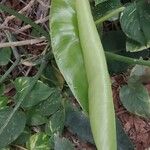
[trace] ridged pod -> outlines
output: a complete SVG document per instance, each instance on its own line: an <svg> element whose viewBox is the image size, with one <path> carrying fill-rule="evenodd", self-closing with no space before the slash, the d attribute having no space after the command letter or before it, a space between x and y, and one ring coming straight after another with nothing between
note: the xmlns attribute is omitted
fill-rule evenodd
<svg viewBox="0 0 150 150"><path fill-rule="evenodd" d="M88 81L88 91L89 111L89 115L93 136L98 150L115 150L117 149L116 142L116 135L115 116L113 102L111 86L110 80L107 67L104 51L95 25L93 19L91 12L90 5L88 0L76 0L76 7L78 24L79 34L80 41L82 49L86 72Z"/></svg>
<svg viewBox="0 0 150 150"><path fill-rule="evenodd" d="M104 53L102 45L91 14L90 6L88 0L52 0L51 4L50 21L50 30L53 52L57 63L59 68L70 88L76 98L82 107L85 113L89 113L90 120L93 134L96 145L98 150L116 150L116 137L115 118L112 95L111 86L108 72Z"/></svg>

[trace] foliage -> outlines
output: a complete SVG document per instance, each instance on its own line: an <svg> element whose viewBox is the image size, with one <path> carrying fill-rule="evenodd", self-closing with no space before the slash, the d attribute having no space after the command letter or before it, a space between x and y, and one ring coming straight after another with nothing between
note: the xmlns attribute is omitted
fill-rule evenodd
<svg viewBox="0 0 150 150"><path fill-rule="evenodd" d="M65 138L60 138L57 134L55 137L55 144L54 149L57 150L74 150L74 148L70 141L69 140Z"/></svg>
<svg viewBox="0 0 150 150"><path fill-rule="evenodd" d="M10 60L11 54L11 49L9 48L2 48L0 51L0 66L3 66L8 64Z"/></svg>
<svg viewBox="0 0 150 150"><path fill-rule="evenodd" d="M28 141L27 140L26 147L31 150L36 150L34 149L39 150L49 150L50 148L50 137L44 133L40 132L42 133L39 133L32 135Z"/></svg>
<svg viewBox="0 0 150 150"><path fill-rule="evenodd" d="M142 83L147 83L149 80L149 68L144 66L142 66L136 65L132 70L130 76L128 80L128 85L125 85L121 88L120 93L120 97L121 101L126 109L130 112L137 115L148 119L149 117L150 119L150 99L148 90L144 86Z"/></svg>
<svg viewBox="0 0 150 150"><path fill-rule="evenodd" d="M8 124L4 126L5 122L7 121L6 118L11 114L12 110L12 109L7 108L0 111L0 113L1 118L0 119L0 148L2 148L6 146L12 142L17 139L17 138L21 133L23 130L25 126L26 118L24 113L20 112L16 112L14 116L11 119Z"/></svg>
<svg viewBox="0 0 150 150"><path fill-rule="evenodd" d="M34 87L34 88L30 93L27 98L26 98L22 104L22 107L30 107L34 106L40 102L46 99L50 96L53 91L54 90L50 88L46 85L40 81L38 81ZM15 98L16 102L20 100L18 99L21 99L21 96L25 94L29 87L31 82L33 79L34 78L26 77L19 77L21 78L16 78L14 82L15 90L16 88L16 93Z"/></svg>
<svg viewBox="0 0 150 150"><path fill-rule="evenodd" d="M125 33L129 39L128 40L126 45L127 51L132 51L130 52L139 51L150 47L149 42L150 44L149 27L150 23L149 20L150 20L149 16L150 12L149 9L150 5L148 1L146 0L142 0L144 1L137 1L128 5L121 16L120 21L122 28Z"/></svg>
<svg viewBox="0 0 150 150"><path fill-rule="evenodd" d="M5 80L0 81L0 149L8 150L18 146L32 150L37 149L41 150L45 149L64 150L69 150L74 149L74 143L64 137L64 130L76 136L82 141L95 145L90 123L88 97L88 88L89 88L85 63L85 59L82 52L83 47L80 35L80 30L78 26L77 11L75 5L76 0L52 0L50 15L50 24L51 40L48 32L42 26L38 25L29 18L6 6L0 4L0 8L1 12L6 12L20 19L25 23L31 25L33 29L31 33L32 36L39 36L41 35L46 37L50 45L37 59L34 65L38 72L34 77L20 77L13 78L13 74L7 73L7 70L11 63L13 64L15 54L13 47L0 49L0 66L2 73L6 72L6 76ZM108 68L110 75L117 74L130 70L130 75L126 85L121 86L119 95L122 105L126 108L128 112L145 119L150 119L150 100L148 88L150 79L149 68L141 64L145 64L150 67L150 63L142 59L149 59L150 37L150 4L148 0L136 0L131 2L130 0L90 0L91 8L93 16L106 56ZM134 146L125 133L119 121L116 118L117 146L117 150L133 150ZM10 84L16 92L12 97L5 94ZM24 47L20 48L21 59L29 55L23 52ZM85 36L90 40L85 45L91 45L94 38L90 39L91 36ZM78 104L71 103L73 98L72 93L78 102ZM104 127L98 128L98 131L105 133ZM83 25L87 33L88 29L86 28L90 23ZM104 67L99 76L107 70ZM93 93L94 95L96 90L103 90L95 87ZM54 58L51 53L51 46L52 44ZM141 65L134 66L139 61ZM107 112L103 110L104 116ZM55 56L57 66L54 60ZM38 67L40 63L42 67ZM105 118L101 124L107 119ZM91 64L89 60L89 66ZM124 56L123 58L119 56ZM2 79L3 75L0 78Z"/></svg>

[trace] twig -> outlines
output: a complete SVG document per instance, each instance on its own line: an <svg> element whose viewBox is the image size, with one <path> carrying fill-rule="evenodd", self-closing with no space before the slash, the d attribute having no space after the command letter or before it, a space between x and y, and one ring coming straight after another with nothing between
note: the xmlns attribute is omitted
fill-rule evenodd
<svg viewBox="0 0 150 150"><path fill-rule="evenodd" d="M18 148L20 150L29 150L21 146L17 145L11 145L14 147Z"/></svg>
<svg viewBox="0 0 150 150"><path fill-rule="evenodd" d="M26 6L17 13L22 13L26 11L32 6L35 1L36 0L31 0L28 4L27 6ZM0 26L6 26L4 25L8 24L9 21L15 18L15 16L11 15L12 16L8 16L5 20L3 24Z"/></svg>
<svg viewBox="0 0 150 150"><path fill-rule="evenodd" d="M44 7L49 8L50 6L45 4L45 3L41 1L43 0L36 0Z"/></svg>
<svg viewBox="0 0 150 150"><path fill-rule="evenodd" d="M30 66L26 72L25 75L26 78L30 72L32 68L32 66Z"/></svg>
<svg viewBox="0 0 150 150"><path fill-rule="evenodd" d="M42 42L46 40L46 38L44 37L40 37L42 38L39 38L27 40L12 42L0 43L0 48L8 47L17 46L30 45L36 44Z"/></svg>
<svg viewBox="0 0 150 150"><path fill-rule="evenodd" d="M125 8L126 7L122 6L118 8L114 10L113 10L107 14L103 16L97 20L95 22L96 25L98 25L109 19L114 16L118 14L124 10Z"/></svg>
<svg viewBox="0 0 150 150"><path fill-rule="evenodd" d="M17 34L26 30L32 27L30 26L32 25L28 25L24 26L20 29L14 32ZM48 15L47 17L40 19L34 22L38 24L40 23L43 23L47 21L48 21L49 17Z"/></svg>
<svg viewBox="0 0 150 150"><path fill-rule="evenodd" d="M52 41L50 40L50 36L48 32L46 31L44 31L46 30L34 22L29 18L25 16L10 8L2 4L0 4L0 7L2 11L6 12L15 16L23 21L28 24L30 24L34 29L35 27L36 32L37 31L47 38L48 41Z"/></svg>
<svg viewBox="0 0 150 150"><path fill-rule="evenodd" d="M0 30L5 31L3 30L7 30L11 32L12 34L21 34L28 37L32 38L36 38L33 36L20 31L19 33L18 32L19 29L11 28L13 27L4 26L0 26ZM2 32L1 34L0 32L0 36L3 36ZM1 43L3 43L2 40ZM16 33L16 32L17 32L18 33Z"/></svg>
<svg viewBox="0 0 150 150"><path fill-rule="evenodd" d="M18 59L20 57L15 46L11 46L13 53L16 59ZM5 31L7 37L9 42L12 42L13 40L13 39L9 31Z"/></svg>

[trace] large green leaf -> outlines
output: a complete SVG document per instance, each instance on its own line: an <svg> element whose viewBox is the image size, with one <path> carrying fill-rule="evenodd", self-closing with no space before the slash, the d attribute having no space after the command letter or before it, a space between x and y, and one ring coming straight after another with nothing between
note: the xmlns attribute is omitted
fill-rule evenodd
<svg viewBox="0 0 150 150"><path fill-rule="evenodd" d="M5 96L0 96L0 110L6 108L7 106L8 98Z"/></svg>
<svg viewBox="0 0 150 150"><path fill-rule="evenodd" d="M139 14L140 23L142 30L142 31L145 37L146 41L147 47L150 47L150 4L148 0L140 0L137 4L137 10Z"/></svg>
<svg viewBox="0 0 150 150"><path fill-rule="evenodd" d="M117 117L116 121L117 133L117 150L134 150L134 148L133 144L130 140L128 136L123 129L122 125L121 124L121 123Z"/></svg>
<svg viewBox="0 0 150 150"><path fill-rule="evenodd" d="M137 9L136 7L136 3L133 3L131 4L124 10L120 20L123 31L125 32L128 37L142 44L145 44L146 40L145 42L145 38L140 26L140 21L138 15Z"/></svg>
<svg viewBox="0 0 150 150"><path fill-rule="evenodd" d="M51 136L52 136L57 133L62 133L63 129L64 129L65 119L65 115L64 110L60 110L58 111L52 115L49 119L49 121L46 125L46 128L45 129L47 134Z"/></svg>
<svg viewBox="0 0 150 150"><path fill-rule="evenodd" d="M94 144L93 136L92 135L89 120L89 118L79 110L75 107L70 104L66 106L66 123L65 123L70 132L71 132L76 135L83 140L84 140L93 144ZM117 150L134 150L134 148L132 143L127 135L123 129L120 122L118 118L116 118L116 122L117 140Z"/></svg>
<svg viewBox="0 0 150 150"><path fill-rule="evenodd" d="M37 104L42 101L47 99L51 94L53 91L53 89L52 89L42 82L40 81L38 81L28 96L24 101L22 104L23 107L31 107ZM33 79L32 77L20 77L16 79L14 83L15 85L16 91L17 89L17 93L14 100L19 101L21 96L25 94L28 89L31 85L31 83Z"/></svg>
<svg viewBox="0 0 150 150"><path fill-rule="evenodd" d="M20 135L13 143L13 144L18 145L23 145L24 146L29 138L30 138L31 134L31 132L30 128L26 126L24 130Z"/></svg>
<svg viewBox="0 0 150 150"><path fill-rule="evenodd" d="M42 81L47 82L45 83L49 83L47 84L52 87L53 86L58 86L62 88L63 88L64 83L64 79L62 75L59 70L55 67L55 64L51 63L50 64L49 62L48 67L45 68L43 72L42 79Z"/></svg>
<svg viewBox="0 0 150 150"><path fill-rule="evenodd" d="M92 6L92 10L93 14L95 20L100 19L100 17L102 17L109 12L116 9L121 6L120 0L110 0L106 1L95 6L96 5Z"/></svg>
<svg viewBox="0 0 150 150"><path fill-rule="evenodd" d="M146 49L148 48L144 45L136 41L129 38L127 38L126 43L126 50L130 52L136 52L141 51Z"/></svg>
<svg viewBox="0 0 150 150"><path fill-rule="evenodd" d="M66 118L65 125L69 131L73 133L74 134L76 134L79 138L83 140L91 143L94 144L93 136L92 135L90 123L89 118L75 107L74 107L70 104L69 103L66 107Z"/></svg>
<svg viewBox="0 0 150 150"><path fill-rule="evenodd" d="M32 135L26 143L26 147L30 150L50 150L51 148L50 142L50 138L47 134L40 132L41 133L37 133L33 135Z"/></svg>
<svg viewBox="0 0 150 150"><path fill-rule="evenodd" d="M139 51L150 47L150 33L149 35L150 30L149 25L150 27L150 5L148 1L146 0L141 0L130 4L123 12L121 16L120 22L123 30L126 34L130 40L128 40L127 45L127 50L132 51ZM133 46L133 50L131 49Z"/></svg>
<svg viewBox="0 0 150 150"><path fill-rule="evenodd" d="M5 128L3 130L3 125L5 124L6 120L11 113L12 111L12 109L4 109L0 111L0 129L1 127L0 134L0 148L2 148L6 146L12 142L17 139L17 138L21 133L22 132L23 132L25 125L26 121L26 117L25 117L24 113L20 112L16 112L11 119Z"/></svg>
<svg viewBox="0 0 150 150"><path fill-rule="evenodd" d="M139 59L140 57L147 58L149 56L149 52L148 50L136 52L132 53L133 52L127 52L126 49L126 37L122 30L119 30L115 31L110 31L105 33L105 31L102 36L102 40L103 46L105 51L107 51L117 54L125 56ZM128 68L132 66L130 63L130 65L123 62L119 62L115 60L108 59L107 61L109 72L109 73L113 74L125 72Z"/></svg>
<svg viewBox="0 0 150 150"><path fill-rule="evenodd" d="M122 101L124 107L130 112L135 114L146 118L150 118L150 99L149 94L147 90L142 84L137 82L135 78L133 78L131 82L131 78L130 80L128 84L128 85L123 86L120 91L120 95L121 103Z"/></svg>
<svg viewBox="0 0 150 150"><path fill-rule="evenodd" d="M79 102L85 111L88 112L88 104L87 100L89 95L90 107L90 119L92 127L92 130L96 143L98 149L104 148L112 149L116 149L116 136L115 123L113 103L112 98L110 81L108 73L107 68L104 52L92 17L88 0L83 1L77 0L78 1L62 0L63 1L57 0L52 1L51 21L51 34L52 46L55 58L59 67L72 91ZM84 61L85 61L90 88L88 89L87 79L85 74ZM83 20L85 20L87 26L85 29ZM79 41L81 40L83 51L82 50ZM80 32L80 39L78 36L78 29ZM83 60L82 51L85 55ZM84 8L84 13L82 13L82 8ZM77 16L78 18L78 25L77 22ZM98 91L102 89L102 92ZM77 10L77 15L76 16L76 11ZM76 5L74 4L76 1ZM90 29L88 32L88 28ZM86 50L88 51L86 54Z"/></svg>
<svg viewBox="0 0 150 150"><path fill-rule="evenodd" d="M60 91L57 90L59 89L55 90L54 91L50 97L46 100L42 102L35 106L34 110L36 110L34 111L44 116L49 116L53 114L57 111L62 108L62 97Z"/></svg>
<svg viewBox="0 0 150 150"><path fill-rule="evenodd" d="M50 20L51 32L51 39L53 51L55 58L60 70L74 95L82 107L87 113L88 111L88 96L87 92L88 86L83 59L81 47L78 35L77 18L76 19L75 1L73 0L53 0L51 6L51 16Z"/></svg>
<svg viewBox="0 0 150 150"><path fill-rule="evenodd" d="M31 126L36 126L44 124L48 121L46 117L37 112L33 111L35 110L29 110L31 111L27 112L27 124Z"/></svg>
<svg viewBox="0 0 150 150"><path fill-rule="evenodd" d="M133 67L130 74L130 78L134 78L132 77L136 78L134 77L138 78L136 79L143 83L149 83L150 81L150 67L146 66L139 65L135 65L134 69Z"/></svg>

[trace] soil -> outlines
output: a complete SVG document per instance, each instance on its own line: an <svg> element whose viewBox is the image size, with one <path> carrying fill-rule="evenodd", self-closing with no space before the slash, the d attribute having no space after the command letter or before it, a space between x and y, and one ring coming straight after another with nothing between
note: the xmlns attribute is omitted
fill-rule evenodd
<svg viewBox="0 0 150 150"><path fill-rule="evenodd" d="M135 147L136 150L144 150L149 148L150 146L150 121L132 114L127 111L123 106L121 103L119 96L119 91L121 86L125 84L126 84L126 76L122 75L118 75L118 76L113 77L113 91L114 101L116 113L118 117L122 123L124 129L127 134L130 138L133 143L134 143ZM149 87L149 85L146 86Z"/></svg>

